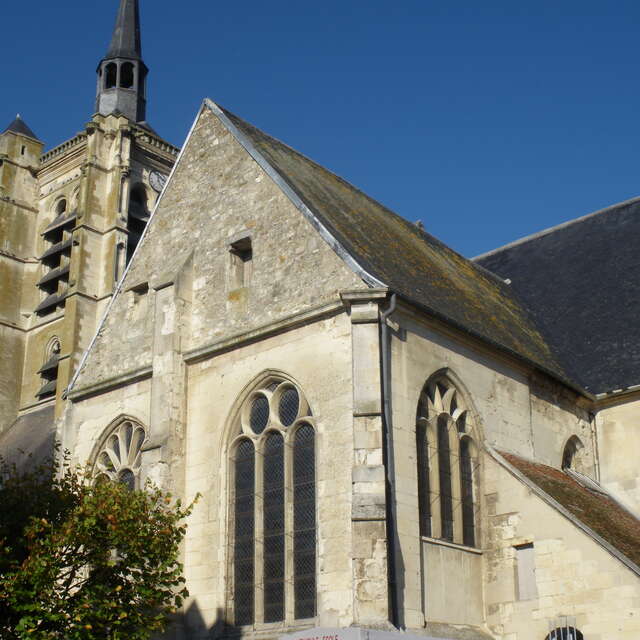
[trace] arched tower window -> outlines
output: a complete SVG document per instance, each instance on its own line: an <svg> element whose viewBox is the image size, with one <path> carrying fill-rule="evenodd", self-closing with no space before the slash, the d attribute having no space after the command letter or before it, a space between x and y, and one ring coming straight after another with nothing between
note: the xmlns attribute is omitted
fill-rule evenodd
<svg viewBox="0 0 640 640"><path fill-rule="evenodd" d="M112 62L106 65L105 74L105 89L115 88L117 83L117 67L116 63Z"/></svg>
<svg viewBox="0 0 640 640"><path fill-rule="evenodd" d="M565 445L562 458L562 469L571 469L579 472L584 473L584 445L578 436L572 435Z"/></svg>
<svg viewBox="0 0 640 640"><path fill-rule="evenodd" d="M116 425L105 438L97 453L94 468L94 477L96 482L107 481L114 481L121 482L132 490L137 488L139 474L141 467L142 447L146 437L145 429L139 424L131 420L123 420Z"/></svg>
<svg viewBox="0 0 640 640"><path fill-rule="evenodd" d="M121 77L120 84L121 88L129 89L133 87L134 83L134 67L133 63L129 62L124 62L121 67Z"/></svg>
<svg viewBox="0 0 640 640"><path fill-rule="evenodd" d="M462 396L448 378L441 376L426 384L419 399L416 420L417 467L420 532L422 536L436 538L473 547L477 544L478 510L478 457L475 442L476 436L472 413L465 404Z"/></svg>
<svg viewBox="0 0 640 640"><path fill-rule="evenodd" d="M60 341L57 337L53 337L49 341L45 350L43 364L37 372L41 377L41 386L36 395L40 400L43 400L55 397L57 389L58 369L61 351Z"/></svg>
<svg viewBox="0 0 640 640"><path fill-rule="evenodd" d="M236 626L284 621L291 610L295 619L306 619L316 616L316 467L315 430L311 411L300 389L290 381L277 377L270 377L250 393L238 411L234 427L235 439L230 448L232 479L230 483L233 493L230 501L233 520L232 564L233 586L231 596L232 617Z"/></svg>
<svg viewBox="0 0 640 640"><path fill-rule="evenodd" d="M131 190L129 200L128 220L127 224L128 234L126 263L128 264L139 242L143 232L149 219L148 205L147 200L147 193L145 187L141 184L137 184Z"/></svg>

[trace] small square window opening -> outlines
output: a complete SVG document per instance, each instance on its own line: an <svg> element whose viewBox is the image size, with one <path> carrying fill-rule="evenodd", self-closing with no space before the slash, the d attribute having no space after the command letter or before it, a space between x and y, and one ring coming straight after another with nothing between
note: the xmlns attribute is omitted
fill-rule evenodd
<svg viewBox="0 0 640 640"><path fill-rule="evenodd" d="M230 277L230 289L236 289L248 286L250 282L252 273L252 262L253 256L252 243L250 238L244 238L235 242L230 245L230 269L229 273Z"/></svg>

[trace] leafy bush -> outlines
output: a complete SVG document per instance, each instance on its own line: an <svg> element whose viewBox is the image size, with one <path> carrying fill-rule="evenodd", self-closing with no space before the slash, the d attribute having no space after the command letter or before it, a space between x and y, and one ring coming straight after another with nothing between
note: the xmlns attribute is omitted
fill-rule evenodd
<svg viewBox="0 0 640 640"><path fill-rule="evenodd" d="M1 639L70 640L147 640L152 632L161 631L187 595L179 559L179 548L186 529L184 521L194 505L185 508L168 494L150 486L142 491L132 491L122 484L108 482L97 484L88 482L84 474L71 470L67 463L46 462L25 473L0 461L0 635Z"/></svg>

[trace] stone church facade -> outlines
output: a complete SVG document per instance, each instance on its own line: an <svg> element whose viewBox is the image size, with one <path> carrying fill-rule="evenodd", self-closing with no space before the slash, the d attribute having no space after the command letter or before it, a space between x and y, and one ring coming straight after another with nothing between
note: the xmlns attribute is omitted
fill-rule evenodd
<svg viewBox="0 0 640 640"><path fill-rule="evenodd" d="M96 113L83 133L42 156L42 142L18 119L0 136L1 330L2 359L0 446L6 455L22 447L43 455L57 438L79 464L91 463L94 473L141 488L148 479L186 499L202 494L191 518L183 553L190 598L170 634L176 638L248 637L335 640L403 637L514 640L631 640L640 634L640 505L637 424L640 336L636 336L635 238L640 224L640 201L631 200L469 261L306 157L207 99L203 102L180 154L147 125L137 1L122 0L111 47L99 67Z"/></svg>

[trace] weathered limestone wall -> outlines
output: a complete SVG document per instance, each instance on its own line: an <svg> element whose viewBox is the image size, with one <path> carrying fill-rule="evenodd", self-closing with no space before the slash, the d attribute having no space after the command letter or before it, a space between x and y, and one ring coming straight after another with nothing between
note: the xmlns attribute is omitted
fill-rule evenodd
<svg viewBox="0 0 640 640"><path fill-rule="evenodd" d="M149 228L148 233L126 278L124 289L148 281L152 290L156 283L170 281L188 260L192 260L194 273L192 313L188 348L200 347L336 298L339 290L363 285L317 234L311 226L209 110L204 109L179 165ZM151 359L152 321L148 316L140 316L138 322L127 316L128 304L119 300L114 306L103 332L104 338L94 350L77 386L96 384L102 380L149 365ZM238 288L231 275L230 244L245 236L251 237L253 248L250 282ZM129 348L128 341L120 339L124 325L138 337L135 350Z"/></svg>
<svg viewBox="0 0 640 640"><path fill-rule="evenodd" d="M484 591L483 579L484 575L483 557L481 551L457 548L438 541L426 540L422 542L423 564L423 583L425 606L425 619L430 622L451 623L462 626L483 627L485 618L484 601L483 595Z"/></svg>
<svg viewBox="0 0 640 640"><path fill-rule="evenodd" d="M549 632L549 623L565 615L575 619L576 626L588 640L634 640L640 636L640 582L639 577L539 497L494 460L487 458L485 472L485 497L487 505L488 548L485 554L486 563L485 594L487 606L487 624L501 640L543 640ZM515 546L533 543L534 566L523 575L518 575ZM528 585L523 599L519 599L518 580Z"/></svg>
<svg viewBox="0 0 640 640"><path fill-rule="evenodd" d="M60 422L59 436L62 441L63 447L72 451L72 463L84 466L93 462L92 457L95 445L112 423L122 416L127 416L137 421L147 430L150 422L150 402L151 380L147 378L104 393L84 398L80 401L68 403L64 416L65 420ZM143 456L142 485L150 472L149 465Z"/></svg>
<svg viewBox="0 0 640 640"><path fill-rule="evenodd" d="M8 132L0 136L0 361L0 431L6 429L16 418L19 405L20 389L24 355L26 322L23 313L23 299L22 290L25 274L29 274L34 256L34 240L37 221L36 195L37 185L34 173L38 165L42 143L21 135Z"/></svg>
<svg viewBox="0 0 640 640"><path fill-rule="evenodd" d="M0 433L7 429L17 417L18 402L20 393L20 385L24 352L24 335L16 329L0 324L0 369L3 373L0 377Z"/></svg>
<svg viewBox="0 0 640 640"><path fill-rule="evenodd" d="M353 622L353 607L350 517L353 452L351 370L351 328L347 316L340 314L253 344L241 344L229 352L218 354L188 368L188 414L186 448L186 495L189 500L199 491L202 495L189 524L185 548L186 576L193 600L188 609L188 626L193 638L204 638L211 627L225 615L231 582L229 515L229 443L236 433L232 431L230 421L239 398L248 391L255 378L266 371L283 372L297 383L307 399L313 413L317 437L316 441L318 566L318 622L324 626L347 626ZM269 626L279 636L276 627L287 628L286 624Z"/></svg>
<svg viewBox="0 0 640 640"><path fill-rule="evenodd" d="M446 600L434 592L435 586L429 585L424 592L422 547L419 531L415 420L420 393L427 380L438 371L450 372L475 415L475 438L524 457L559 467L565 442L571 435L578 434L584 443L589 471L593 471L593 451L587 413L573 405L552 385L545 388L539 380L532 380L528 371L516 363L496 356L464 338L401 310L391 318L399 329L392 332L393 428L396 463L396 489L401 562L405 570L401 591L405 622L408 628L422 628L427 611L427 622L483 625L483 616L478 612L477 595L471 585L477 584L478 560L467 559L465 550L443 552L450 558L457 553L459 557L454 566L464 566L470 571L465 586L452 582L454 573L449 573L445 588L449 594ZM483 550L489 542L482 518L478 524L478 547ZM480 486L484 483L482 462L478 471ZM437 563L435 557L426 559L433 569ZM428 546L428 553L434 557L435 551ZM480 513L486 507L480 499ZM429 616L430 611L439 618L434 619ZM436 598L436 602L429 602L428 597Z"/></svg>
<svg viewBox="0 0 640 640"><path fill-rule="evenodd" d="M600 481L609 490L628 508L640 517L640 473L638 465L640 458L640 439L638 435L640 427L640 400L632 396L599 411L596 417L600 466Z"/></svg>

